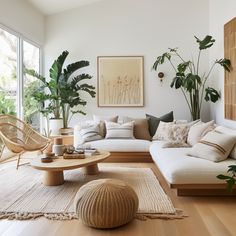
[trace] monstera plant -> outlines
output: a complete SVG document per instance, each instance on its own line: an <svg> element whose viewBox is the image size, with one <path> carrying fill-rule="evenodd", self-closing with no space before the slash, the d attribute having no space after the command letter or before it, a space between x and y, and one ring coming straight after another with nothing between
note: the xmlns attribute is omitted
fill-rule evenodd
<svg viewBox="0 0 236 236"><path fill-rule="evenodd" d="M230 60L225 58L216 60L214 61L209 70L210 71L204 72L201 69L201 56L203 52L213 46L215 41L211 36L207 35L203 40L201 40L195 36L196 42L199 48L198 55L196 59L186 60L179 54L177 48L169 48L169 50L156 58L156 60L153 65L153 69L157 70L158 66L165 63L166 61L169 62L175 73L175 76L170 86L176 89L180 89L183 94L186 101L191 114L192 120L195 120L200 118L203 99L204 96L205 101L210 101L214 103L220 98L220 93L212 87L206 87L206 83L210 76L212 71L216 65L222 66L226 71L230 72ZM175 62L178 60L179 61L176 65Z"/></svg>

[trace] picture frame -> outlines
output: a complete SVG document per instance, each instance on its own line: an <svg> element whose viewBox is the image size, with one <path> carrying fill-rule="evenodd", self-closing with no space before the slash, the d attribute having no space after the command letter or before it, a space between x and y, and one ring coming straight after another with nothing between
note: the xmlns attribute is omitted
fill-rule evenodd
<svg viewBox="0 0 236 236"><path fill-rule="evenodd" d="M98 100L98 107L144 107L144 56L97 56L97 78L98 84L97 88Z"/></svg>

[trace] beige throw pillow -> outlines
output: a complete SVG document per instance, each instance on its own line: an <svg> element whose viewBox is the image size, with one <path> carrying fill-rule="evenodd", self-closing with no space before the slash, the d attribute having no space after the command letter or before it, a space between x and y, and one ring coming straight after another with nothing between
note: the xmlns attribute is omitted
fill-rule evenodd
<svg viewBox="0 0 236 236"><path fill-rule="evenodd" d="M236 130L229 128L221 126L219 126L215 128L215 131L225 134L232 135L236 137ZM229 155L229 157L230 157L234 159L236 159L236 144L235 144Z"/></svg>
<svg viewBox="0 0 236 236"><path fill-rule="evenodd" d="M134 136L136 139L151 140L151 137L149 132L149 128L148 119L144 118L139 118L123 117L122 120L123 122L121 123L125 123L129 122L134 121Z"/></svg>
<svg viewBox="0 0 236 236"><path fill-rule="evenodd" d="M181 143L185 143L186 142L189 128L189 126L185 124L174 124L174 122L168 122L168 123L160 121L160 123L154 136L153 135L153 140L162 140L169 141L173 142L173 141Z"/></svg>
<svg viewBox="0 0 236 236"><path fill-rule="evenodd" d="M224 134L214 131L212 131L207 134L196 144L189 150L188 155L200 158L206 159L211 161L218 162L225 160L228 156L236 142L236 137L231 135Z"/></svg>
<svg viewBox="0 0 236 236"><path fill-rule="evenodd" d="M106 133L105 121L115 122L115 124L118 120L118 116L105 116L93 115L93 119L95 122L99 122L100 124L100 133L102 137L105 137Z"/></svg>
<svg viewBox="0 0 236 236"><path fill-rule="evenodd" d="M134 123L133 121L131 122L126 123L122 124L111 122L105 121L106 129L107 132L105 138L108 139L134 139L133 133Z"/></svg>
<svg viewBox="0 0 236 236"><path fill-rule="evenodd" d="M192 146L196 144L202 137L203 132L210 126L213 126L214 125L214 121L213 120L206 123L201 122L201 121L195 124L190 127L187 139L187 143L191 145Z"/></svg>

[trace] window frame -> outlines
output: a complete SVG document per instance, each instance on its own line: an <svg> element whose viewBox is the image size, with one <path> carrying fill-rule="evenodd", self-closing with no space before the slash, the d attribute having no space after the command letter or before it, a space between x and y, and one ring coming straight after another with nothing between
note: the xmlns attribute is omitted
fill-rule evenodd
<svg viewBox="0 0 236 236"><path fill-rule="evenodd" d="M30 44L31 44L39 49L39 74L42 74L43 70L43 62L42 64L43 58L43 54L42 45L37 43L26 37L20 33L0 23L0 28L5 31L13 35L17 38L17 49L16 53L17 59L16 71L17 83L17 90L16 109L16 113L18 118L23 120L24 116L23 107L24 85L23 65L24 53L23 43L24 41Z"/></svg>

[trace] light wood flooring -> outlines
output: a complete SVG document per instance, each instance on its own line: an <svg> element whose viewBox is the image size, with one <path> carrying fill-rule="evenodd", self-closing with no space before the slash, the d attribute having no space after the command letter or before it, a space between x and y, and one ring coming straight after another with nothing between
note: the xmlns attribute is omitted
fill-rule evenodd
<svg viewBox="0 0 236 236"><path fill-rule="evenodd" d="M143 167L151 167L157 175L162 186L173 202L175 207L178 208L183 209L185 213L189 215L187 218L179 220L163 220L159 219L143 221L135 220L125 226L111 230L97 230L84 226L79 220L65 221L52 221L42 218L36 220L26 221L16 221L0 220L0 235L3 236L110 236L108 235L117 236L183 236L231 236L236 235L236 197L177 197L174 190L170 190L163 178L153 163L142 163L112 164L99 164L102 165L128 166Z"/></svg>

